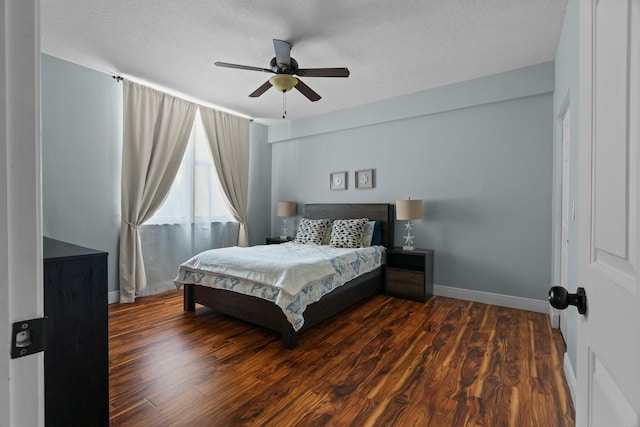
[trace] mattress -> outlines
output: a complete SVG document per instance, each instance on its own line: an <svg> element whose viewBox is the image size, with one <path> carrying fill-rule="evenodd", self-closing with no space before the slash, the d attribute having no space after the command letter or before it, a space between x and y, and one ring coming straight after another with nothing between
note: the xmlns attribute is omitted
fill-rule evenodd
<svg viewBox="0 0 640 427"><path fill-rule="evenodd" d="M384 261L385 248L381 246L353 249L336 248L325 245L307 245L290 242L277 245L263 245L246 248L234 247L209 250L195 256L181 265L174 283L178 289L185 284L194 284L232 291L261 298L272 302L281 308L286 317L296 331L304 325L303 315L307 306L319 300L328 293L357 277L374 270L382 265Z"/></svg>

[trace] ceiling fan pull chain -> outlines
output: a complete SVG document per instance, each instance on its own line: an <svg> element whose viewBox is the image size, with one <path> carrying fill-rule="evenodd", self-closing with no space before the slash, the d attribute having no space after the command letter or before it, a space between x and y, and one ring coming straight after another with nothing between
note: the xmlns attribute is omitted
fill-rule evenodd
<svg viewBox="0 0 640 427"><path fill-rule="evenodd" d="M283 91L283 114L282 118L285 119L286 113L286 91Z"/></svg>

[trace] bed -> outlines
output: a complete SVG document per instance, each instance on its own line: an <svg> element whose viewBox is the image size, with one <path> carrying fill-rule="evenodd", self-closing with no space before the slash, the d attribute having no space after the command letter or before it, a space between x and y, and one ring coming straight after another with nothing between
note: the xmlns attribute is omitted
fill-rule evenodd
<svg viewBox="0 0 640 427"><path fill-rule="evenodd" d="M385 264L348 282L325 295L318 301L308 305L304 311L304 324L296 331L279 306L272 302L258 297L235 292L231 290L214 288L183 280L180 284L184 287L184 310L193 312L197 303L211 308L216 311L281 333L283 348L292 349L296 347L299 334L345 309L355 304L383 291L385 278ZM305 204L304 217L312 219L341 219L364 218L381 221L382 246L391 247L393 243L394 205L390 204Z"/></svg>

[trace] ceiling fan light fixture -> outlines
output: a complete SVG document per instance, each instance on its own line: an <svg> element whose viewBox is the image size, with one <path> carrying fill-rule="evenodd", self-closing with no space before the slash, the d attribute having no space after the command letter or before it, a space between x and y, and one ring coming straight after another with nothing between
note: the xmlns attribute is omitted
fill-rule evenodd
<svg viewBox="0 0 640 427"><path fill-rule="evenodd" d="M287 74L276 74L269 79L269 81L273 87L275 87L278 91L285 92L290 91L298 82L297 78L291 75Z"/></svg>

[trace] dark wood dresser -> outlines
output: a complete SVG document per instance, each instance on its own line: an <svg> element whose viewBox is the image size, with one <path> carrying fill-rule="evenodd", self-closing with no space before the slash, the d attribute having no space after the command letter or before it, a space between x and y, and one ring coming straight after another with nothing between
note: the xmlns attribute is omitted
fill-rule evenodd
<svg viewBox="0 0 640 427"><path fill-rule="evenodd" d="M45 426L108 426L109 420L108 391L108 362L107 253L70 244L45 237L43 241L44 269L44 312L48 320L48 344L44 357L45 383Z"/></svg>

